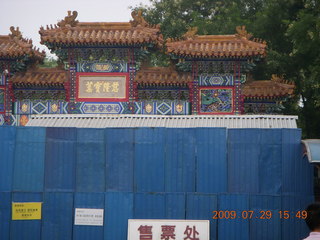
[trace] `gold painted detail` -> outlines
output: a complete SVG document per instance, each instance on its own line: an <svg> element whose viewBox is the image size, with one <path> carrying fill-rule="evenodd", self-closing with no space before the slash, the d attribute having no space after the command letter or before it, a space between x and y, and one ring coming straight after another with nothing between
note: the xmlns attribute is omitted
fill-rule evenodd
<svg viewBox="0 0 320 240"><path fill-rule="evenodd" d="M100 92L107 93L111 92L118 93L119 91L119 82L115 82L97 81L96 82L90 81L85 82L86 88L85 92L90 93L102 93Z"/></svg>
<svg viewBox="0 0 320 240"><path fill-rule="evenodd" d="M152 105L149 103L145 106L145 110L147 113L151 113L153 109Z"/></svg>
<svg viewBox="0 0 320 240"><path fill-rule="evenodd" d="M51 112L57 112L58 110L58 105L56 104L52 104L51 107Z"/></svg>
<svg viewBox="0 0 320 240"><path fill-rule="evenodd" d="M183 105L181 104L177 104L176 107L176 112L178 113L182 113L183 111Z"/></svg>
<svg viewBox="0 0 320 240"><path fill-rule="evenodd" d="M21 109L22 113L23 111L24 113L28 111L28 105L24 103L25 104L22 104Z"/></svg>
<svg viewBox="0 0 320 240"><path fill-rule="evenodd" d="M110 71L111 67L111 65L109 64L95 64L94 66L94 70L98 72Z"/></svg>
<svg viewBox="0 0 320 240"><path fill-rule="evenodd" d="M22 126L26 126L26 124L27 124L29 120L27 116L26 115L22 115L20 119L20 125Z"/></svg>

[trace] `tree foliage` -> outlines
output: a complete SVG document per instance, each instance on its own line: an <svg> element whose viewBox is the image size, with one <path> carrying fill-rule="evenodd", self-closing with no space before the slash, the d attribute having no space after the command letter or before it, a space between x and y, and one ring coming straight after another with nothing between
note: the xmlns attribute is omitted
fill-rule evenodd
<svg viewBox="0 0 320 240"><path fill-rule="evenodd" d="M198 27L198 34L234 34L236 26L245 25L254 37L261 38L267 41L268 47L268 54L263 64L259 64L253 72L255 79L270 79L271 74L283 75L286 80L296 82L296 97L287 102L284 114L299 114L299 124L303 129L304 138L320 138L320 39L320 2L316 0L227 0L223 1L215 0L150 0L150 6L139 5L133 9L143 9L146 20L153 24L160 24L162 32L165 38L178 37L185 33L189 27Z"/></svg>

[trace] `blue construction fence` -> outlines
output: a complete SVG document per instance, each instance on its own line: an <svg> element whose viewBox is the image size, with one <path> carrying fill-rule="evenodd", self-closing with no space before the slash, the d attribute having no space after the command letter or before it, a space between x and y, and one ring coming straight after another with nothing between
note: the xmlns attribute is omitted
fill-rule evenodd
<svg viewBox="0 0 320 240"><path fill-rule="evenodd" d="M313 191L313 168L301 154L301 129L236 129L214 128L118 128L95 129L72 128L12 127L4 126L0 128L0 240L61 240L108 239L125 240L127 236L127 227L128 219L195 219L210 220L210 240L228 240L301 239L307 236L308 230L303 220L298 213L314 200ZM41 220L12 220L11 211L12 202L43 202ZM74 208L97 208L104 209L104 226L74 226ZM251 210L254 214L252 218L214 219L215 211L236 211L239 215ZM261 215L267 211L273 213L270 218L261 219ZM288 211L290 218L284 218L283 211Z"/></svg>

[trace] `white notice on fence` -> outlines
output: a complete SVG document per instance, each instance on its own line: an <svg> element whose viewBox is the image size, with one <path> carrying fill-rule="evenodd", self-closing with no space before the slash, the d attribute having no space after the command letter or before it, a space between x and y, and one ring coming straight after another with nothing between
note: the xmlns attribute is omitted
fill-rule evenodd
<svg viewBox="0 0 320 240"><path fill-rule="evenodd" d="M128 235L127 239L130 240L181 240L209 240L209 220L173 220L169 219L165 220L134 219L129 219L128 226Z"/></svg>
<svg viewBox="0 0 320 240"><path fill-rule="evenodd" d="M80 208L76 208L75 211L75 220L74 224L76 225L80 225L99 226L103 226L104 213L104 209L96 209Z"/></svg>

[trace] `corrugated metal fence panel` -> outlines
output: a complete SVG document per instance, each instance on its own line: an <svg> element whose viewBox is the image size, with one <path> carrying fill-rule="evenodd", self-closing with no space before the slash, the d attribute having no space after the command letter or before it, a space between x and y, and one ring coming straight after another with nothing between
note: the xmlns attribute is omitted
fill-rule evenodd
<svg viewBox="0 0 320 240"><path fill-rule="evenodd" d="M283 129L282 132L282 181L283 185L282 192L285 193L294 193L300 184L301 179L296 179L296 176L301 169L297 169L297 165L296 161L298 160L298 156L296 156L300 154L300 148L301 136L301 131L299 130Z"/></svg>
<svg viewBox="0 0 320 240"><path fill-rule="evenodd" d="M226 134L226 128L199 128L194 131L196 131L196 139L197 171L197 177L196 184L197 182L196 192L213 193L227 192L227 170L226 143L227 139Z"/></svg>
<svg viewBox="0 0 320 240"><path fill-rule="evenodd" d="M42 239L49 240L72 240L73 215L73 193L61 193L57 192L57 193L48 192L44 194L44 200L42 214Z"/></svg>
<svg viewBox="0 0 320 240"><path fill-rule="evenodd" d="M312 195L313 193L312 184L310 184L313 174L312 170L313 168L308 162L302 159L301 146L301 129L283 129L282 132L282 176L283 188L282 192L285 194L291 193L293 194Z"/></svg>
<svg viewBox="0 0 320 240"><path fill-rule="evenodd" d="M106 149L106 187L107 191L125 191L129 192L133 191L133 184L134 176L133 178L134 160L134 129L110 129L105 129Z"/></svg>
<svg viewBox="0 0 320 240"><path fill-rule="evenodd" d="M46 148L45 161L45 191L75 191L75 177L76 155L76 136L77 130L74 128L47 128Z"/></svg>
<svg viewBox="0 0 320 240"><path fill-rule="evenodd" d="M9 127L3 126L1 127L0 128L0 161L0 191L12 191L13 167L14 157L15 142L16 134L16 128L12 127Z"/></svg>
<svg viewBox="0 0 320 240"><path fill-rule="evenodd" d="M119 192L108 192L105 196L105 211L104 218L105 216L104 227L104 239L125 240L127 238L128 219L132 219L134 214L133 213L133 206L134 200L133 193Z"/></svg>
<svg viewBox="0 0 320 240"><path fill-rule="evenodd" d="M46 128L30 128L18 127L17 130L15 153L14 171L13 188L14 191L24 191L39 192L43 191L44 168L45 148L45 142Z"/></svg>
<svg viewBox="0 0 320 240"><path fill-rule="evenodd" d="M205 220L210 220L210 239L213 240L218 239L217 236L217 220L212 219L212 211L214 211L218 209L217 199L217 195L201 194L193 194L189 193L191 194L187 194L186 207L186 219Z"/></svg>
<svg viewBox="0 0 320 240"><path fill-rule="evenodd" d="M290 215L291 216L287 219L283 218L281 219L282 225L282 236L281 240L303 239L307 237L309 232L309 231L306 224L304 219L300 218L297 217L298 210L299 211L303 211L310 204L314 202L314 198L315 197L306 195L304 196L297 196L291 195L289 196L282 196L282 205L281 210L284 211L288 211Z"/></svg>
<svg viewBox="0 0 320 240"><path fill-rule="evenodd" d="M166 129L162 128L138 128L135 132L135 186L135 190L138 192L164 192L164 170L165 148L164 142Z"/></svg>
<svg viewBox="0 0 320 240"><path fill-rule="evenodd" d="M281 129L261 129L261 148L260 157L258 162L259 166L259 174L258 177L260 178L255 180L259 182L259 192L262 194L271 194L273 195L281 193L282 181L281 177L282 169L281 171L282 165L281 161L282 153L282 144L281 146L282 133Z"/></svg>
<svg viewBox="0 0 320 240"><path fill-rule="evenodd" d="M195 192L195 142L194 129L166 129L165 149L166 153L165 162L165 192Z"/></svg>
<svg viewBox="0 0 320 240"><path fill-rule="evenodd" d="M183 193L167 193L166 196L166 218L169 219L185 219L186 215L186 195Z"/></svg>
<svg viewBox="0 0 320 240"><path fill-rule="evenodd" d="M165 219L166 217L166 198L165 194L161 193L135 193L134 206L134 218L137 219Z"/></svg>
<svg viewBox="0 0 320 240"><path fill-rule="evenodd" d="M250 195L250 210L253 211L253 216L250 220L250 239L255 240L255 239L262 240L281 239L281 221L279 217L279 212L281 209L281 197L270 196L262 195Z"/></svg>
<svg viewBox="0 0 320 240"><path fill-rule="evenodd" d="M9 192L3 193L5 192L0 192L0 239L5 240L9 240L10 234L10 230L11 212L11 193Z"/></svg>
<svg viewBox="0 0 320 240"><path fill-rule="evenodd" d="M242 211L248 211L249 207L249 199L248 195L228 195L218 195L218 210L225 211L236 211L238 217L234 219L218 219L218 240L225 240L223 239L230 240L249 239L249 220L242 218Z"/></svg>
<svg viewBox="0 0 320 240"><path fill-rule="evenodd" d="M74 208L83 208L100 209L104 209L105 207L105 194L103 193L75 193ZM80 240L93 239L97 240L101 239L102 240L104 237L104 227L102 226L92 226L74 225L73 230L73 239L76 240Z"/></svg>
<svg viewBox="0 0 320 240"><path fill-rule="evenodd" d="M106 170L105 161L106 159L105 154L104 131L103 129L77 129L77 158L76 181L76 191L83 192L105 192L105 168Z"/></svg>
<svg viewBox="0 0 320 240"><path fill-rule="evenodd" d="M10 234L10 240L40 240L41 238L41 220L13 220L11 221ZM15 202L42 202L42 193L13 193L12 201Z"/></svg>
<svg viewBox="0 0 320 240"><path fill-rule="evenodd" d="M258 166L260 153L260 138L261 134L259 129L229 129L228 132L228 189L230 193L258 193L259 189L259 170Z"/></svg>

